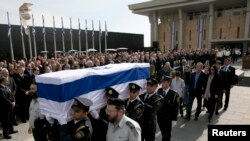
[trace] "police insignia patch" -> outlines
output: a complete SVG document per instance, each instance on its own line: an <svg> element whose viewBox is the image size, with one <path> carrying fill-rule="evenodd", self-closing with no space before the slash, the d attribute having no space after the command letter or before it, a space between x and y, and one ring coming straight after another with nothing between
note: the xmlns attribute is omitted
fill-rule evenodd
<svg viewBox="0 0 250 141"><path fill-rule="evenodd" d="M76 139L80 139L84 137L85 135L83 131L80 131L76 133L75 136Z"/></svg>
<svg viewBox="0 0 250 141"><path fill-rule="evenodd" d="M132 85L132 89L135 89L135 85Z"/></svg>

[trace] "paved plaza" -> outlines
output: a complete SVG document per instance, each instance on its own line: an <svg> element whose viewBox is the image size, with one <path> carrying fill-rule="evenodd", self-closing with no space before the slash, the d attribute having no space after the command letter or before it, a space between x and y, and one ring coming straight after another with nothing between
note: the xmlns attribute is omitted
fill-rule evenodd
<svg viewBox="0 0 250 141"><path fill-rule="evenodd" d="M249 84L245 84L245 86L235 86L231 89L231 93L229 106L227 111L225 111L221 110L219 115L218 116L214 115L212 122L209 124L250 124L250 82ZM187 122L187 121L180 117L179 116L177 124L173 129L172 135L173 137L172 141L207 141L207 124L208 126L206 110L203 110L200 116L198 121L191 120ZM33 141L32 135L28 134L28 123L22 124L24 123L20 123L19 125L14 128L20 131L16 134L12 134L12 139L7 141ZM156 134L157 139L155 140L160 141L161 139L161 135L159 131L159 129ZM250 77L250 70L244 70L245 74L243 75L246 77ZM194 101L193 111L196 107L196 101ZM0 138L1 141L6 141L8 140L4 140L1 136ZM244 77L242 81L247 83L250 81L244 81ZM236 68L240 68L240 66L235 66Z"/></svg>

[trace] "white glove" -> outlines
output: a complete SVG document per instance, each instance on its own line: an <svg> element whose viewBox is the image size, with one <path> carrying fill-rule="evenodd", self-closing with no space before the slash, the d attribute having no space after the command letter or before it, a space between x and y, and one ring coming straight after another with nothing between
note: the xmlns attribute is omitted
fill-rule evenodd
<svg viewBox="0 0 250 141"><path fill-rule="evenodd" d="M67 123L66 119L57 119L60 125L62 125L67 124Z"/></svg>
<svg viewBox="0 0 250 141"><path fill-rule="evenodd" d="M46 117L46 120L52 125L54 123L54 119L50 117Z"/></svg>
<svg viewBox="0 0 250 141"><path fill-rule="evenodd" d="M178 121L172 121L172 127L176 126L177 122Z"/></svg>
<svg viewBox="0 0 250 141"><path fill-rule="evenodd" d="M99 114L96 110L92 110L91 112L90 110L90 115L95 119L99 119L100 118Z"/></svg>

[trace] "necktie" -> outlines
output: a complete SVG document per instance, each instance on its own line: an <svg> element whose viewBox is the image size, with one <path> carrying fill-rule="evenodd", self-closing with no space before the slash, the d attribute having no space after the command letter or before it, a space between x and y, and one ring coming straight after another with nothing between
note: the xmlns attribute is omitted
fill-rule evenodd
<svg viewBox="0 0 250 141"><path fill-rule="evenodd" d="M148 93L147 95L146 95L144 100L147 101L149 97Z"/></svg>
<svg viewBox="0 0 250 141"><path fill-rule="evenodd" d="M164 89L163 92L163 96L166 96L166 93Z"/></svg>

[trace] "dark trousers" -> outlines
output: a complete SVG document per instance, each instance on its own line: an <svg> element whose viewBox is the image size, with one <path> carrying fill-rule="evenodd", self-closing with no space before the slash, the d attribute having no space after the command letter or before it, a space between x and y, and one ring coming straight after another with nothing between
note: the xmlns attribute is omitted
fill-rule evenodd
<svg viewBox="0 0 250 141"><path fill-rule="evenodd" d="M155 141L156 124L156 120L150 120L142 122L140 124L142 132L141 133L141 137L142 141Z"/></svg>
<svg viewBox="0 0 250 141"><path fill-rule="evenodd" d="M160 117L159 116L157 120L162 136L162 141L170 141L171 139L172 122L172 120L166 119Z"/></svg>
<svg viewBox="0 0 250 141"><path fill-rule="evenodd" d="M10 112L11 110L9 109L7 110L1 110L0 114L1 112L0 118L2 126L3 134L3 136L7 136L9 133L9 132L13 130L13 126L11 122L10 121Z"/></svg>
<svg viewBox="0 0 250 141"><path fill-rule="evenodd" d="M208 104L207 107L208 105L207 109L208 107L209 117L207 118L212 119L213 114L215 110L215 106L217 101L217 99L213 98L209 98L208 100Z"/></svg>
<svg viewBox="0 0 250 141"><path fill-rule="evenodd" d="M179 107L180 113L183 117L183 104L182 106L183 102L183 98L181 96L179 99Z"/></svg>
<svg viewBox="0 0 250 141"><path fill-rule="evenodd" d="M47 132L46 128L42 127L41 129L35 128L32 129L33 136L35 141L47 141L47 134L46 130Z"/></svg>
<svg viewBox="0 0 250 141"><path fill-rule="evenodd" d="M190 118L191 116L192 107L194 99L197 98L197 106L195 116L196 117L198 118L201 111L202 99L202 98L201 94L197 93L192 93L191 95L190 93L189 100L187 107L187 118Z"/></svg>
<svg viewBox="0 0 250 141"><path fill-rule="evenodd" d="M229 86L227 89L226 87L225 97L225 101L224 108L227 108L229 103L230 94L230 90L231 88ZM223 99L223 95L222 93L222 97Z"/></svg>
<svg viewBox="0 0 250 141"><path fill-rule="evenodd" d="M222 106L222 93L223 95L222 91L221 91L218 96L218 99L216 101L216 111L217 113Z"/></svg>

